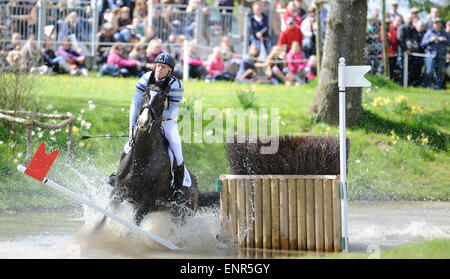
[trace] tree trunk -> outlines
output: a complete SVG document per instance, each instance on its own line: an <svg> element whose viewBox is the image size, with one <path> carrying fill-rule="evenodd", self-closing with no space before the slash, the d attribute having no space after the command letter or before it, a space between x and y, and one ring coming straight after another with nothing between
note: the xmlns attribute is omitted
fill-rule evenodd
<svg viewBox="0 0 450 279"><path fill-rule="evenodd" d="M307 111L312 112L317 112L318 116L318 122L324 122L333 125L338 125L339 123L338 73L338 62L340 57L346 58L346 65L362 65L364 60L364 53L366 28L367 0L330 0L322 62L317 91L313 102ZM361 88L346 88L346 122L347 126L352 126L360 121L362 113L361 99L362 97Z"/></svg>

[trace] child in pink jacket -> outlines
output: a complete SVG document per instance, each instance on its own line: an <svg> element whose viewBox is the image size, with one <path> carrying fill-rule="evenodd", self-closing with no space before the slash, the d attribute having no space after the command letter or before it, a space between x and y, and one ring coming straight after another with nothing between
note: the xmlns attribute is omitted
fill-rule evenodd
<svg viewBox="0 0 450 279"><path fill-rule="evenodd" d="M295 41L292 44L290 51L287 53L286 58L288 62L288 76L287 74L288 79L292 82L297 79L297 83L302 83L301 80L300 76L304 69L305 69L307 62L306 62L301 50L299 42Z"/></svg>

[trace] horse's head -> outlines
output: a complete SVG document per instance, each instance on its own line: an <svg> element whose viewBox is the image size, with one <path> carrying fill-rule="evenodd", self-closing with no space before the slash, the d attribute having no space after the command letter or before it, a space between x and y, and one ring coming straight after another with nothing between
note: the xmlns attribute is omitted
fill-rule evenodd
<svg viewBox="0 0 450 279"><path fill-rule="evenodd" d="M141 108L139 116L137 120L137 126L139 130L148 130L149 133L152 126L154 122L162 120L162 113L165 108L167 99L168 93L158 87L152 85L145 93L142 101Z"/></svg>

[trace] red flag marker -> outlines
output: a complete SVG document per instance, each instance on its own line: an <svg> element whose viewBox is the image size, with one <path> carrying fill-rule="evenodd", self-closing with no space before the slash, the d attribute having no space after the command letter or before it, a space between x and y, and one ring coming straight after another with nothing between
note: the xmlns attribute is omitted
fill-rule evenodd
<svg viewBox="0 0 450 279"><path fill-rule="evenodd" d="M42 182L59 153L59 150L56 150L48 154L46 153L45 148L45 144L43 141L38 148L30 162L27 167L24 173Z"/></svg>

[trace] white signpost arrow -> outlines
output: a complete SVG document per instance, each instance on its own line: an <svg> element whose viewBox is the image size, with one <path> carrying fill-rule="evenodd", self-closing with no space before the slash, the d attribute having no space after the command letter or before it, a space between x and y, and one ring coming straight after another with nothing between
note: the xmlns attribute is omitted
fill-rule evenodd
<svg viewBox="0 0 450 279"><path fill-rule="evenodd" d="M341 201L342 235L342 247L343 251L348 252L348 235L347 212L347 195L346 191L347 186L346 147L346 110L345 91L346 87L362 87L371 86L371 83L364 76L367 72L371 70L371 66L346 66L344 57L339 58L338 71L339 102L339 115L340 137L340 179Z"/></svg>

